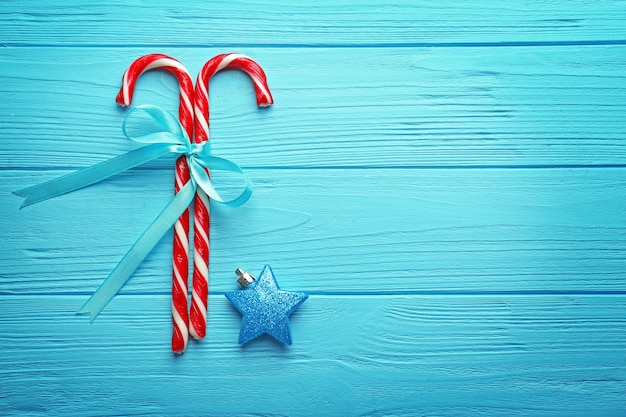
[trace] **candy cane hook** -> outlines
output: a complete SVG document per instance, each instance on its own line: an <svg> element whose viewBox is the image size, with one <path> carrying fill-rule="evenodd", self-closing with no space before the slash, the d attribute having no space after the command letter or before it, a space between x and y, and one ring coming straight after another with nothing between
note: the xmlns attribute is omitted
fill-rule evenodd
<svg viewBox="0 0 626 417"><path fill-rule="evenodd" d="M264 71L253 59L240 54L230 53L216 56L204 64L196 82L194 96L195 130L194 142L199 143L209 140L209 82L212 76L222 70L229 68L242 70L251 77L254 87L258 106L267 107L274 103L269 89ZM199 340L206 335L206 324L208 293L208 273L209 257L210 221L209 200L204 192L198 190L194 203L194 268L192 286L192 302L189 321L189 330L192 337Z"/></svg>
<svg viewBox="0 0 626 417"><path fill-rule="evenodd" d="M189 210L186 210L175 224L173 251L172 315L173 326L172 345L172 350L177 353L183 353L187 346L189 334L188 325L188 304L189 214ZM129 106L132 100L136 82L144 72L154 69L163 69L173 74L179 82L180 92L179 119L190 138L193 134L194 120L192 104L194 91L192 79L188 71L179 61L166 55L160 54L150 54L141 57L134 61L124 74L122 86L116 98L116 102L123 106ZM178 192L190 179L189 169L186 159L183 155L176 162L175 191Z"/></svg>

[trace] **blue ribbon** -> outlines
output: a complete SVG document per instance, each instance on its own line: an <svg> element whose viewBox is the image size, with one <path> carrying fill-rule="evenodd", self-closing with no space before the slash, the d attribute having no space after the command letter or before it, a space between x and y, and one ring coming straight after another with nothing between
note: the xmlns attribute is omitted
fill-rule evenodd
<svg viewBox="0 0 626 417"><path fill-rule="evenodd" d="M127 115L123 125L124 135L131 140L148 145L112 159L41 184L13 192L24 198L23 207L73 191L95 183L119 173L170 153L182 154L186 155L191 179L178 193L130 249L98 289L77 313L82 314L89 313L92 322L123 286L139 265L192 202L198 185L212 200L231 206L240 206L250 198L252 191L252 184L239 166L228 160L210 155L209 143L192 144L184 129L176 118L159 107L150 105L142 105L134 108ZM245 186L238 196L230 200L223 199L212 185L206 169L230 171L244 176ZM131 115L137 111L145 112L162 130L142 136L133 136L128 133L126 125Z"/></svg>

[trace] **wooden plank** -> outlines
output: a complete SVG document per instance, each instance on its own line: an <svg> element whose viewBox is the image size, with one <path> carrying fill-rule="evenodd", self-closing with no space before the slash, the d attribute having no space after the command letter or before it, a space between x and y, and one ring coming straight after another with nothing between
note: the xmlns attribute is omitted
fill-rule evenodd
<svg viewBox="0 0 626 417"><path fill-rule="evenodd" d="M221 73L211 82L211 134L214 152L249 167L428 166L543 166L624 164L626 151L623 139L626 134L626 71L621 63L626 47L398 48L314 49L309 48L243 49L265 67L276 102L272 109L257 110L251 85L242 72ZM0 166L16 168L86 166L128 151L133 145L120 134L124 111L114 104L122 73L134 58L149 51L143 49L69 48L9 48L0 55L0 119L3 139L0 143ZM176 81L167 73L148 73L140 80L134 104L155 103L175 112L178 104ZM218 49L166 49L187 64L194 75ZM154 166L169 167L169 161Z"/></svg>
<svg viewBox="0 0 626 417"><path fill-rule="evenodd" d="M495 4L477 0L459 2L452 0L434 2L397 1L391 6L373 1L306 1L294 3L289 1L232 2L211 3L198 0L185 2L184 7L167 1L112 1L105 4L92 0L65 0L60 1L3 1L0 17L0 38L5 44L22 46L39 45L135 45L158 46L164 45L197 46L268 44L312 46L419 44L541 42L625 41L626 31L622 22L626 16L626 8L621 1L588 2L583 0L543 2L539 4L529 0L518 0Z"/></svg>
<svg viewBox="0 0 626 417"><path fill-rule="evenodd" d="M231 288L236 266L259 272L264 263L270 263L288 287L319 293L355 292L474 291L625 291L623 273L626 268L626 239L625 216L626 178L623 169L479 169L249 170L256 192L245 206L231 210L212 204L211 291L224 291ZM0 292L4 294L61 293L92 293L171 198L172 170L134 170L93 186L18 211L19 199L9 191L46 180L67 171L0 171L0 222L5 248L0 255L3 266ZM171 235L166 236L141 266L122 292L169 294Z"/></svg>
<svg viewBox="0 0 626 417"><path fill-rule="evenodd" d="M172 415L176 414L229 415L350 415L369 416L398 415L618 416L626 412L625 297L566 297L318 296L313 296L291 317L294 345L285 348L265 337L241 348L236 343L240 317L223 296L211 296L208 338L200 343L192 342L183 357L169 352L169 299L159 296L117 297L105 314L90 326L88 318L72 314L82 296L0 296L0 344L2 351L0 415L39 415L47 413L70 415Z"/></svg>

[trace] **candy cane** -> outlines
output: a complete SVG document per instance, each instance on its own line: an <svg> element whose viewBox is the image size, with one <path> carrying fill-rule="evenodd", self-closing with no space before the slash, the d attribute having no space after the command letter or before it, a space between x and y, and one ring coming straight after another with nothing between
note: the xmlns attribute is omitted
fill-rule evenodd
<svg viewBox="0 0 626 417"><path fill-rule="evenodd" d="M173 74L179 82L180 92L179 120L191 139L193 132L194 120L192 104L193 96L193 82L187 69L178 61L166 55L160 54L150 54L141 57L134 61L124 74L122 86L116 98L116 102L124 107L130 105L137 80L145 72L152 69L163 69ZM189 336L188 325L188 259L189 210L186 210L176 222L175 227L173 250L172 317L173 325L172 350L177 353L183 353L186 348ZM184 155L176 161L175 189L176 193L189 181L190 177L188 165Z"/></svg>
<svg viewBox="0 0 626 417"><path fill-rule="evenodd" d="M197 79L194 94L195 132L194 142L198 143L209 140L209 117L208 88L211 77L223 69L232 68L241 70L248 74L253 82L258 106L263 107L270 106L273 102L264 71L255 61L241 54L230 53L216 56L207 62L203 67ZM196 339L202 339L206 333L206 323L207 309L210 221L209 200L204 192L198 190L194 203L194 264L192 302L190 313L190 335Z"/></svg>

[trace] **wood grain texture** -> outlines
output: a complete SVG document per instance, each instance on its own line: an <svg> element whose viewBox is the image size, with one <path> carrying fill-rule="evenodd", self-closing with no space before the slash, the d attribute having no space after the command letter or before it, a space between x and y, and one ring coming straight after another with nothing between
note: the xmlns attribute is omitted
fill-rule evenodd
<svg viewBox="0 0 626 417"><path fill-rule="evenodd" d="M460 2L449 0L435 2L397 1L389 5L370 0L352 0L339 3L331 0L290 2L286 0L245 2L239 1L204 2L191 0L182 5L168 1L115 0L105 4L92 0L66 0L60 3L31 1L4 1L0 18L1 38L7 45L104 46L108 45L187 46L241 45L260 44L314 46L425 44L487 43L498 44L510 42L530 43L571 42L578 44L585 41L613 42L626 40L626 30L622 23L626 15L622 2L618 0L593 2L583 0L538 2L529 0L517 0L504 3L494 3L475 0Z"/></svg>
<svg viewBox="0 0 626 417"><path fill-rule="evenodd" d="M622 274L626 267L626 197L626 180L621 169L490 169L456 170L437 169L351 170L250 170L256 193L243 208L225 209L213 204L212 229L212 291L224 291L231 287L235 266L259 272L265 261L286 272L283 285L305 291L321 292L504 291L626 291ZM0 293L83 293L94 291L134 242L170 200L172 190L170 170L135 170L82 190L18 211L19 199L8 191L51 178L65 171L4 171L0 177L1 205L12 208L0 222L11 245L1 256L7 267L0 282ZM124 289L124 293L168 293L171 239L168 234ZM86 245L91 249L89 255L81 248Z"/></svg>
<svg viewBox="0 0 626 417"><path fill-rule="evenodd" d="M291 319L295 344L286 350L267 337L241 349L236 343L239 315L222 295L210 297L208 341L193 344L185 356L173 358L167 350L169 324L169 299L160 296L116 297L109 312L90 325L87 317L72 314L81 297L66 296L46 297L0 296L0 338L3 348L1 415L170 415L183 414L255 416L303 415L414 416L504 415L519 416L618 416L623 409L626 378L625 297L570 297L312 296ZM24 305L31 306L30 313L24 316Z"/></svg>
<svg viewBox="0 0 626 417"><path fill-rule="evenodd" d="M574 0L488 2L484 0L423 2L321 1L123 1L6 1L0 3L0 349L0 416L208 415L213 416L478 416L621 417L626 415L626 175L626 65L626 2ZM121 154L133 148L121 135L124 111L113 102L124 70L137 56L154 52L168 53L185 63L194 75L211 56L234 50L251 56L265 68L276 105L258 111L250 82L238 72L220 73L211 83L212 151L244 166L256 186L252 200L240 209L212 206L212 253L208 336L180 357L169 352L171 235L163 239L95 323L74 314L172 196L173 158L164 158L82 190L21 210L12 191ZM222 294L235 288L234 269L239 266L256 273L269 262L283 288L308 292L310 299L292 316L294 346L282 347L266 336L242 348L235 343L241 318ZM170 75L154 72L141 77L133 104L152 103L176 112L178 88ZM236 183L214 175L227 191Z"/></svg>
<svg viewBox="0 0 626 417"><path fill-rule="evenodd" d="M211 83L211 135L214 153L236 160L245 167L412 166L542 166L623 164L626 159L626 120L626 68L622 64L626 46L581 47L574 56L568 47L457 48L271 49L243 49L265 67L276 105L261 111L256 108L250 82L239 72L220 73ZM58 48L9 48L0 55L0 95L8 99L0 102L0 122L7 137L20 137L19 141L3 141L0 145L0 165L12 167L72 167L89 165L125 152L130 146L120 133L124 110L114 103L123 71L134 58L151 50L131 49L80 48L63 51L63 59L58 59ZM134 104L155 103L175 112L177 104L177 85L169 73L148 73L139 82ZM207 58L221 50L196 49L163 50L178 57L195 75ZM170 163L156 165L170 170Z"/></svg>

